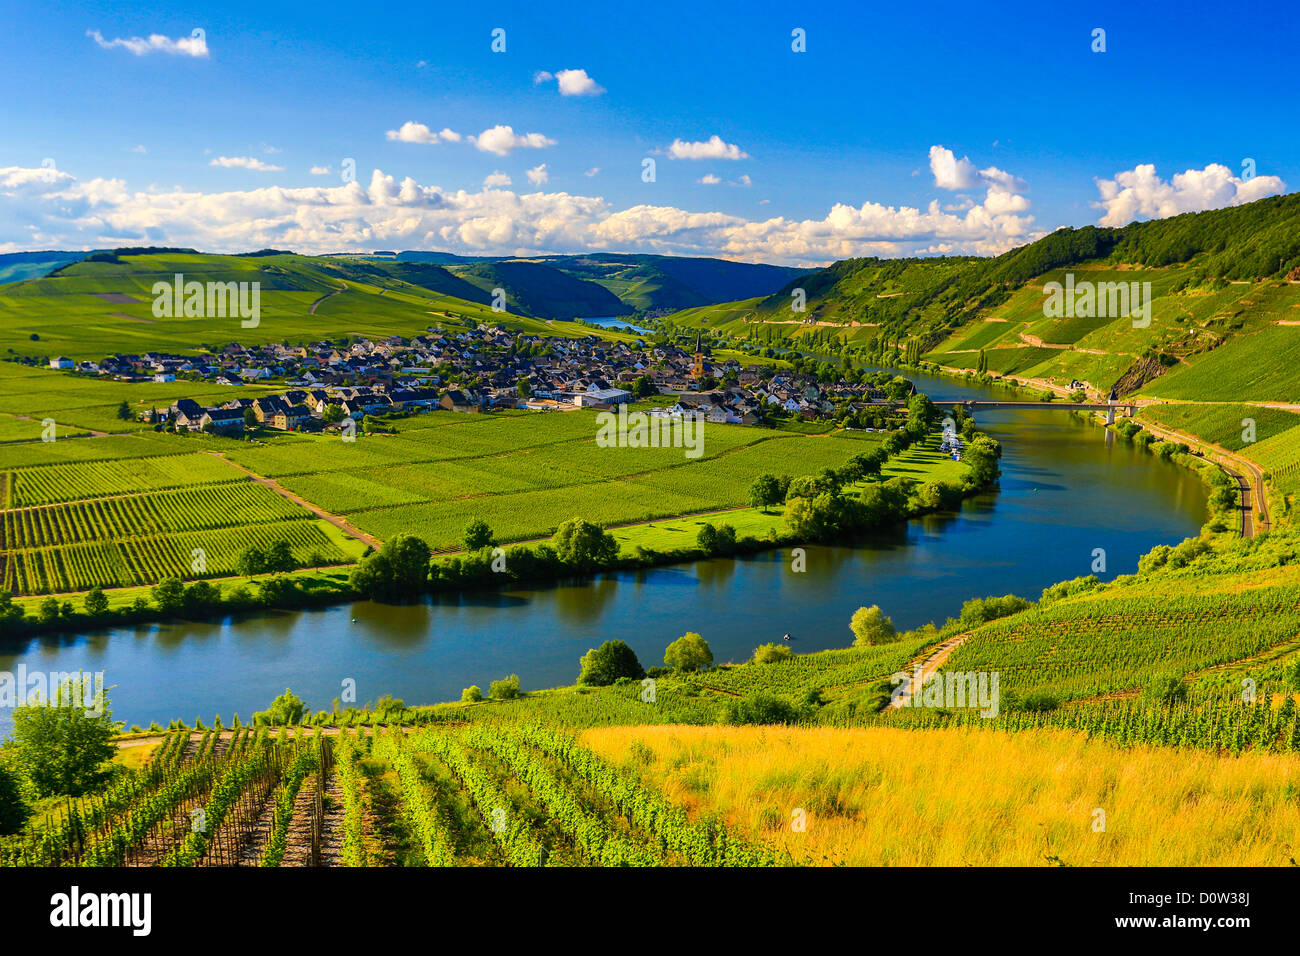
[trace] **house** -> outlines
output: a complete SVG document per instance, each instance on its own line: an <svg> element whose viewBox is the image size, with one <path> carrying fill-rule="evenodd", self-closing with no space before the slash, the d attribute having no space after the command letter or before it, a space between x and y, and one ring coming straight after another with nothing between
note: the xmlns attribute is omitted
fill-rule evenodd
<svg viewBox="0 0 1300 956"><path fill-rule="evenodd" d="M479 412L479 404L474 398L459 390L450 390L441 397L439 404L441 408L459 412Z"/></svg>
<svg viewBox="0 0 1300 956"><path fill-rule="evenodd" d="M58 356L50 359L49 367L53 369L70 369L74 367L74 362L69 358L62 356Z"/></svg>
<svg viewBox="0 0 1300 956"><path fill-rule="evenodd" d="M151 380L156 383L166 383L175 382L176 378L175 374L171 372L160 372L153 375Z"/></svg>
<svg viewBox="0 0 1300 956"><path fill-rule="evenodd" d="M242 433L245 426L243 408L205 408L200 419L200 428L205 431L210 430L221 434Z"/></svg>

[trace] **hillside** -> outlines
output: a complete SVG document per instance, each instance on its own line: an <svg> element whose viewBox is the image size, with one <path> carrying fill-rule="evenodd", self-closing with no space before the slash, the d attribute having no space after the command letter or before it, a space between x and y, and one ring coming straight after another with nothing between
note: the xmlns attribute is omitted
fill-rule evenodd
<svg viewBox="0 0 1300 956"><path fill-rule="evenodd" d="M90 254L85 252L43 251L45 252L31 252L0 254L0 284L14 282L44 276L53 270L69 263L78 261Z"/></svg>
<svg viewBox="0 0 1300 956"><path fill-rule="evenodd" d="M455 268L510 261L544 264L575 279L594 283L607 289L633 310L639 312L677 310L770 294L808 270L703 257L684 257L644 254L598 253L511 258L501 257L464 257L447 253L408 251L389 258L367 260L373 263L393 262L430 263ZM626 314L622 311L589 314Z"/></svg>
<svg viewBox="0 0 1300 956"><path fill-rule="evenodd" d="M603 286L577 278L539 262L510 260L498 262L451 266L451 270L468 284L475 286L491 299L494 289L505 289L507 310L544 318L564 319L624 315L634 310Z"/></svg>
<svg viewBox="0 0 1300 956"><path fill-rule="evenodd" d="M433 264L365 262L273 252L235 256L215 255L182 250L103 253L58 268L48 276L0 285L0 352L23 356L97 359L109 354L155 350L175 353L229 343L308 342L324 338L412 336L436 325L455 329L469 320L535 334L552 335L593 334L593 329L546 322L521 313L512 296L506 312L493 312L483 278L471 282ZM244 327L239 316L155 316L153 308L155 282L173 283L178 273L187 281L260 283L260 319L256 327ZM548 273L535 283L536 273L509 273L528 302L549 309L556 303L550 292L593 306L620 308L619 300L593 283L581 283L544 266L529 267ZM604 338L619 338L619 332L598 331Z"/></svg>

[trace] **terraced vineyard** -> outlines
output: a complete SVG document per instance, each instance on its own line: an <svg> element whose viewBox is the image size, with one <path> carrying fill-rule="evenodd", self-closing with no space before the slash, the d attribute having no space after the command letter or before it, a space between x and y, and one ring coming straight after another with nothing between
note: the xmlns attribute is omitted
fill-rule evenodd
<svg viewBox="0 0 1300 956"><path fill-rule="evenodd" d="M381 727L368 734L345 730L335 737L290 730L172 731L159 743L144 770L123 774L111 788L85 801L70 801L57 817L47 817L16 836L0 840L0 866L279 866L283 865L538 866L774 865L779 859L770 849L738 838L713 819L692 816L631 775L578 746L570 736L538 728L477 726L427 728L413 732Z"/></svg>

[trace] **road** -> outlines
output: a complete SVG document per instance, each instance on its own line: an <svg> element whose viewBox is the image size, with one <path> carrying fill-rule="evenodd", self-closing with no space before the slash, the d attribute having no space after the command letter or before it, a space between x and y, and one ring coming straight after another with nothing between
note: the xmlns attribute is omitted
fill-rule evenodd
<svg viewBox="0 0 1300 956"><path fill-rule="evenodd" d="M1200 449L1207 459L1219 465L1227 475L1237 482L1240 494L1241 537L1250 537L1271 529L1271 521L1268 513L1264 474L1256 463L1190 435L1143 420L1143 427L1160 437L1173 441L1186 443L1190 447Z"/></svg>

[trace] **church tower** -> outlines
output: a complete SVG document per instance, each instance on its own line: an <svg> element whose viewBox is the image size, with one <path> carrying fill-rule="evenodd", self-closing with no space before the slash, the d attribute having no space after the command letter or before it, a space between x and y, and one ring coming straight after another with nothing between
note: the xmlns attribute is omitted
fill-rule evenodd
<svg viewBox="0 0 1300 956"><path fill-rule="evenodd" d="M697 329L697 339L694 356L694 363L692 373L693 377L697 379L703 378L705 374L704 367L704 356L702 351L701 338L701 333Z"/></svg>

